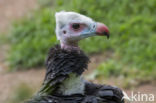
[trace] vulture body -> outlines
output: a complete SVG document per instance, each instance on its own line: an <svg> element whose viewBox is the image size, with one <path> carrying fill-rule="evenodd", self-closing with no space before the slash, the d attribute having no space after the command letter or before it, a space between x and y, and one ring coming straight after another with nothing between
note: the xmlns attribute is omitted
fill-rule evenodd
<svg viewBox="0 0 156 103"><path fill-rule="evenodd" d="M79 49L77 42L81 39L91 36L93 36L96 34L103 35L101 34L108 36L108 27L107 29L105 25L100 24L99 23L100 27L91 19L80 14L72 12L60 12L56 14L56 30L57 38L60 40L61 44L55 46L50 49L46 62L46 69L47 67L45 78L42 86L40 90L33 98L28 101L25 102L28 103L124 103L122 90L116 87L105 85L100 85L89 82L83 79L82 74L87 68L88 67L89 59L82 50ZM85 23L89 23L90 24L85 24ZM103 31L101 30L104 29Z"/></svg>

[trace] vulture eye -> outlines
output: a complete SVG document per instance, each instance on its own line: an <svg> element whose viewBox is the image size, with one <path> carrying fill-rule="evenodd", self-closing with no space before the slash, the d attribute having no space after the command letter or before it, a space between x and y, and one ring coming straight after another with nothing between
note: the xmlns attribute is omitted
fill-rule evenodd
<svg viewBox="0 0 156 103"><path fill-rule="evenodd" d="M73 23L75 24L72 24L72 28L76 30L80 28L80 24L76 23Z"/></svg>

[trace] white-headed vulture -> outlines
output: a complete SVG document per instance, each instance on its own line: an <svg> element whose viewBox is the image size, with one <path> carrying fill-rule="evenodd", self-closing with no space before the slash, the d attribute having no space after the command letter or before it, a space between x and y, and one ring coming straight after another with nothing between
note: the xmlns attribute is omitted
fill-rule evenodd
<svg viewBox="0 0 156 103"><path fill-rule="evenodd" d="M107 85L101 85L92 83L87 81L83 79L82 74L87 68L89 61L89 59L83 51L79 48L78 43L82 39L94 36L105 36L109 39L109 31L106 25L102 23L96 22L90 18L80 14L74 12L70 12L60 11L62 12L58 12L55 14L56 20L56 32L57 38L60 42L60 44L55 46L50 49L46 62L46 75L42 86L40 90L31 100L27 101L27 103L124 103L122 90L116 87Z"/></svg>

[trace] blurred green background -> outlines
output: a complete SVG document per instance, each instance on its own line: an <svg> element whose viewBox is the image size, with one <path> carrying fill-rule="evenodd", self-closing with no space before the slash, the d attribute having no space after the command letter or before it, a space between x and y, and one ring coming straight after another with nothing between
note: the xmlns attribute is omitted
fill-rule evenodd
<svg viewBox="0 0 156 103"><path fill-rule="evenodd" d="M83 14L92 18L97 21L103 22L110 28L111 36L109 40L105 38L101 37L97 37L89 38L80 42L81 47L89 56L96 55L102 55L106 53L109 55L105 60L104 58L97 67L92 72L87 75L89 79L93 79L109 78L113 77L118 78L124 82L122 87L128 88L132 85L137 85L155 80L156 80L156 9L156 0L99 0L38 0L40 7L36 10L32 12L29 16L26 16L19 20L14 22L7 36L4 40L10 44L10 49L7 57L7 61L9 62L11 72L12 71L23 70L27 70L31 68L35 68L39 67L44 66L44 62L47 55L48 49L59 42L56 40L55 29L55 20L54 16L55 12L63 10L68 11L74 11Z"/></svg>
<svg viewBox="0 0 156 103"><path fill-rule="evenodd" d="M140 75L147 79L156 78L156 49L155 45L156 37L156 0L148 0L140 2L140 0L120 0L116 1L112 0L84 0L66 0L46 0L39 0L41 7L40 9L32 13L32 15L23 19L19 21L14 24L12 30L10 31L11 49L8 58L10 65L12 70L23 69L27 69L38 66L43 66L45 58L46 58L48 49L57 43L55 32L55 20L54 15L56 11L64 10L69 11L73 11L81 13L90 17L97 21L103 22L109 27L111 34L110 40L106 40L105 38L99 37L88 38L87 40L83 40L80 44L83 50L89 54L99 53L103 53L107 51L111 53L111 58L107 61L99 65L97 71L101 71L96 75L100 75L107 74L104 76L112 76L110 75L119 76L122 71L124 76L129 76L129 72L133 76L134 75L138 76L137 79L141 79Z"/></svg>

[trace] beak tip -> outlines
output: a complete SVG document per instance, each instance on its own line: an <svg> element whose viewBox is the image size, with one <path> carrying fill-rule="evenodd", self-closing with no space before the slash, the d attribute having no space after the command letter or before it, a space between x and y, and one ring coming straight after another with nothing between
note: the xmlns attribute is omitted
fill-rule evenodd
<svg viewBox="0 0 156 103"><path fill-rule="evenodd" d="M108 40L110 37L110 36L109 32L103 32L103 33L107 38Z"/></svg>
<svg viewBox="0 0 156 103"><path fill-rule="evenodd" d="M110 37L108 33L107 38L108 40Z"/></svg>
<svg viewBox="0 0 156 103"><path fill-rule="evenodd" d="M97 23L97 25L96 34L102 36L107 36L108 40L110 36L109 34L109 31L107 26L101 23Z"/></svg>

